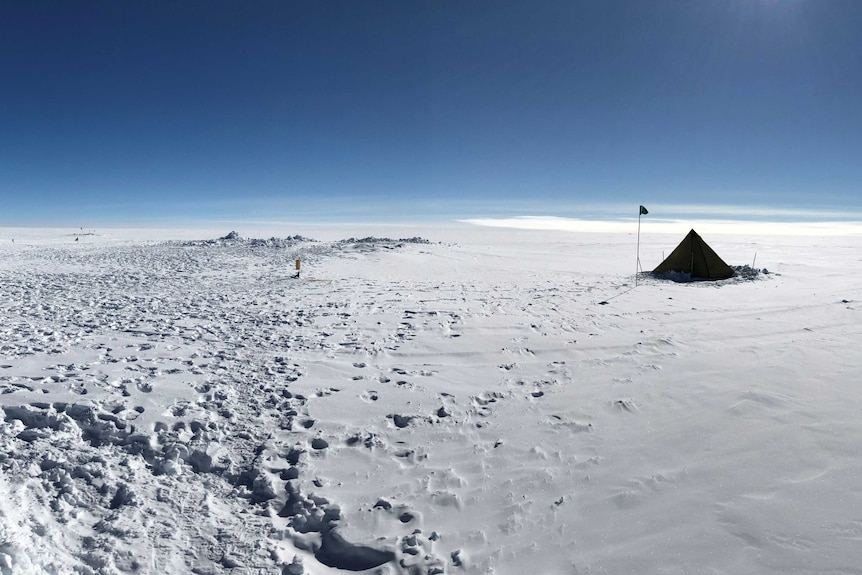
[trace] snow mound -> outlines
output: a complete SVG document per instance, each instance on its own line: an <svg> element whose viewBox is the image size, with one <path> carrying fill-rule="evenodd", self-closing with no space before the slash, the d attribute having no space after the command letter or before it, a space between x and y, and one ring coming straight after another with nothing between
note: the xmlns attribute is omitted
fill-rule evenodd
<svg viewBox="0 0 862 575"><path fill-rule="evenodd" d="M287 236L283 238L273 237L267 239L255 238L243 238L238 232L233 231L226 235L215 239L193 240L178 242L171 242L178 245L186 247L217 246L215 247L249 247L288 248L304 243L315 243L317 240L299 235Z"/></svg>
<svg viewBox="0 0 862 575"><path fill-rule="evenodd" d="M428 244L433 243L429 240L418 236L407 238L394 239L392 238L368 236L363 238L355 238L353 237L341 240L337 243L346 244Z"/></svg>
<svg viewBox="0 0 862 575"><path fill-rule="evenodd" d="M754 268L746 264L741 266L731 266L734 270L736 275L735 276L738 280L749 281L761 279L760 275L768 275L771 273L765 268Z"/></svg>
<svg viewBox="0 0 862 575"><path fill-rule="evenodd" d="M393 238L371 236L360 238L351 237L333 242L319 242L318 240L300 235L287 236L282 238L272 237L267 239L259 238L245 238L235 231L232 231L226 235L215 239L191 240L171 243L185 247L207 247L205 246L239 248L243 247L258 248L275 248L279 249L296 247L301 244L322 243L334 247L346 247L351 246L367 248L378 248L389 249L401 247L410 244L418 245L431 244L430 240L417 236L397 239Z"/></svg>
<svg viewBox="0 0 862 575"><path fill-rule="evenodd" d="M680 283L699 283L708 282L715 285L724 285L759 280L770 273L767 269L753 268L748 265L740 266L729 266L735 271L732 277L721 280L709 280L702 278L693 278L689 272L676 272L674 271L658 274L651 272L645 273L644 275L660 280L665 280Z"/></svg>

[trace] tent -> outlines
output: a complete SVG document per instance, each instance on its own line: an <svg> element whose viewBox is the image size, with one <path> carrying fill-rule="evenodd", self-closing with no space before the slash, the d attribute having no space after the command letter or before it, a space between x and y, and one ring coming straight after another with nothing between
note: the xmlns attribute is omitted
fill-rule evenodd
<svg viewBox="0 0 862 575"><path fill-rule="evenodd" d="M682 241L660 265L653 270L653 274L666 274L672 272L688 274L691 279L718 280L732 277L735 273L733 269L724 262L696 232L692 229Z"/></svg>

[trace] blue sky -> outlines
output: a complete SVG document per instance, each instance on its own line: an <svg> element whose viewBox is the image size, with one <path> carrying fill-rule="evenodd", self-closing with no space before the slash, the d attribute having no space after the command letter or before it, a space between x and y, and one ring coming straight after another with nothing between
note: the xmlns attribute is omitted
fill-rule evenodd
<svg viewBox="0 0 862 575"><path fill-rule="evenodd" d="M144 223L196 220L392 221L545 215L582 218L636 217L639 203L649 206L651 214L756 214L760 219L862 218L862 3L857 0L703 0L491 2L374 0L313 2L271 1L0 1L0 222L6 225Z"/></svg>

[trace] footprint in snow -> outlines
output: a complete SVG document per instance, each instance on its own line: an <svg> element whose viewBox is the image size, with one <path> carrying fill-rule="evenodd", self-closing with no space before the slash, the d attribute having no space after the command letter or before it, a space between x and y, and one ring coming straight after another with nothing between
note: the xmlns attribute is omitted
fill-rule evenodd
<svg viewBox="0 0 862 575"><path fill-rule="evenodd" d="M637 407L633 400L629 399L620 399L613 402L614 407L621 411L629 412L633 412L637 411Z"/></svg>
<svg viewBox="0 0 862 575"><path fill-rule="evenodd" d="M404 428L408 427L414 418L414 416L405 416L398 414L392 414L386 417L393 420L394 425L398 428Z"/></svg>

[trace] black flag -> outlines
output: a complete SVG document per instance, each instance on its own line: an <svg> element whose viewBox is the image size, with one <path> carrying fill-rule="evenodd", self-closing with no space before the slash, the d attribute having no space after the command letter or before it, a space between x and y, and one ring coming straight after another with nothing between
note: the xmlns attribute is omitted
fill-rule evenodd
<svg viewBox="0 0 862 575"><path fill-rule="evenodd" d="M641 204L639 210L640 208L639 214L642 215L646 215L649 213L647 209L642 205Z"/></svg>

